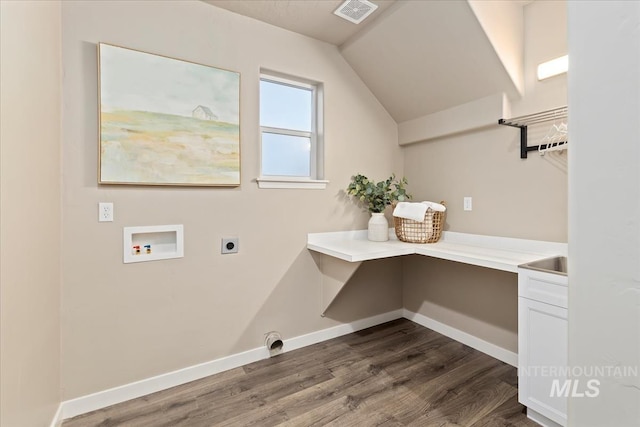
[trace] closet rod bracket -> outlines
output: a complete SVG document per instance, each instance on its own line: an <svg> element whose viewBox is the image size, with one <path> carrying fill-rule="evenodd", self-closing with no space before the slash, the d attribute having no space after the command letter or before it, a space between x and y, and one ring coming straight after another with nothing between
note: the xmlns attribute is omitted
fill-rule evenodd
<svg viewBox="0 0 640 427"><path fill-rule="evenodd" d="M528 152L533 151L544 150L552 146L550 144L528 145L528 126L560 119L566 119L568 114L568 110L566 106L557 108L536 113L509 119L499 119L497 124L518 128L520 129L520 159L527 159ZM566 141L559 145L563 145L567 143Z"/></svg>

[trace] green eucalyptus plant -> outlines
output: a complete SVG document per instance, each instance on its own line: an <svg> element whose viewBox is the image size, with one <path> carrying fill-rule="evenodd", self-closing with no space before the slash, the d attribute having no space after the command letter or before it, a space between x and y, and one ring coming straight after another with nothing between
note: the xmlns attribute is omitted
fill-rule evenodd
<svg viewBox="0 0 640 427"><path fill-rule="evenodd" d="M396 179L395 173L386 180L378 182L372 181L361 173L352 177L352 181L347 188L347 194L353 196L365 205L370 212L375 213L382 213L386 207L396 201L401 202L411 199L411 195L407 194L405 186L408 184L406 178Z"/></svg>

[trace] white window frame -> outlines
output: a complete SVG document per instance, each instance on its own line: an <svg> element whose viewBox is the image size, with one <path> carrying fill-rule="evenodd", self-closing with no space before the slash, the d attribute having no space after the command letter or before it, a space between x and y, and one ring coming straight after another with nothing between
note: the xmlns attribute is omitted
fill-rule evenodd
<svg viewBox="0 0 640 427"><path fill-rule="evenodd" d="M261 71L260 81L266 81L289 86L296 88L308 89L312 92L311 132L300 131L288 129L260 126L260 177L256 179L259 188L292 188L325 189L328 183L324 178L323 98L323 87L320 83L285 75L280 73L268 71ZM310 172L308 177L263 175L262 170L262 133L268 133L310 138Z"/></svg>

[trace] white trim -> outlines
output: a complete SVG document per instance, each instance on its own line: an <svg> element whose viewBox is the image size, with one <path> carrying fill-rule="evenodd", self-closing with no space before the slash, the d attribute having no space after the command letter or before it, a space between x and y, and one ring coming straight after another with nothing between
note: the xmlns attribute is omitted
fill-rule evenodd
<svg viewBox="0 0 640 427"><path fill-rule="evenodd" d="M300 131L282 128L277 128L266 126L260 126L260 166L262 175L263 159L263 135L266 133L297 137L308 138L310 143L309 152L309 176L306 178L312 181L324 178L324 131L323 127L324 123L323 84L319 82L291 76L281 73L261 69L260 82L265 82L287 86L301 90L307 90L311 92L311 129L308 131ZM267 186L259 185L259 188L312 188L316 189L325 187L302 185L293 186L281 183L279 185L267 184ZM262 124L262 118L259 123ZM262 97L262 90L260 94Z"/></svg>
<svg viewBox="0 0 640 427"><path fill-rule="evenodd" d="M303 131L284 128L278 128L265 126L261 126L261 132L266 133L304 138L309 138L310 140L313 136L313 132L309 131Z"/></svg>
<svg viewBox="0 0 640 427"><path fill-rule="evenodd" d="M255 179L259 188L264 189L326 189L329 182L328 180L316 180L305 178L272 177L260 177Z"/></svg>
<svg viewBox="0 0 640 427"><path fill-rule="evenodd" d="M412 312L404 308L403 317L464 344L515 367L518 367L518 354L491 343L483 340L468 333L445 324L421 314Z"/></svg>
<svg viewBox="0 0 640 427"><path fill-rule="evenodd" d="M270 354L266 348L262 347L185 368L74 399L62 402L50 427L59 427L61 420L70 418L102 408L166 389L267 358ZM517 354L423 315L404 309L398 309L393 311L284 340L283 352L288 352L401 318L407 319L435 331L513 366L517 366Z"/></svg>
<svg viewBox="0 0 640 427"><path fill-rule="evenodd" d="M55 419L60 419L60 411L63 419L67 419L112 405L166 389L270 357L269 352L264 346L254 349L156 376L74 399L62 402ZM287 352L334 338L403 317L403 309L398 309L393 311L303 335L285 340L283 350Z"/></svg>
<svg viewBox="0 0 640 427"><path fill-rule="evenodd" d="M393 311L358 320L350 323L340 325L308 334L300 336L284 341L285 345L286 351L290 351L345 335L394 320L403 318L404 309L398 309Z"/></svg>
<svg viewBox="0 0 640 427"><path fill-rule="evenodd" d="M57 410L50 424L50 427L60 427L62 424L63 419L62 418L62 404L61 402L58 406Z"/></svg>
<svg viewBox="0 0 640 427"><path fill-rule="evenodd" d="M102 391L63 402L63 418L66 419L119 403L163 390L221 372L269 357L267 348L258 348L211 361L188 367L135 382Z"/></svg>
<svg viewBox="0 0 640 427"><path fill-rule="evenodd" d="M312 91L316 88L317 82L308 79L296 77L289 76L281 73L263 70L261 69L260 80L283 85L289 86L295 88L300 88Z"/></svg>
<svg viewBox="0 0 640 427"><path fill-rule="evenodd" d="M532 408L527 407L526 412L527 417L531 420L544 427L562 427L562 425L550 419L536 411L531 409Z"/></svg>

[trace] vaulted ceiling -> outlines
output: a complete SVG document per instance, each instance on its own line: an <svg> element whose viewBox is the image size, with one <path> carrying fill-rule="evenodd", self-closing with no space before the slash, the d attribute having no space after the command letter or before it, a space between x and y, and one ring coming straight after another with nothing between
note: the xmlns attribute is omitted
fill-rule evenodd
<svg viewBox="0 0 640 427"><path fill-rule="evenodd" d="M360 24L356 25L333 14L333 13L345 0L211 0L204 0L209 4L292 31L339 46L380 17L396 0L376 0L372 2L379 6L371 15Z"/></svg>
<svg viewBox="0 0 640 427"><path fill-rule="evenodd" d="M276 0L206 0L210 4L336 45L349 63L395 120L400 123L447 109L498 93L505 93L514 99L521 95L522 63L522 8L526 1L490 2L474 0L427 1L423 0L371 0L380 7L368 18L358 26L336 16L332 13L344 0L302 0L298 1Z"/></svg>

